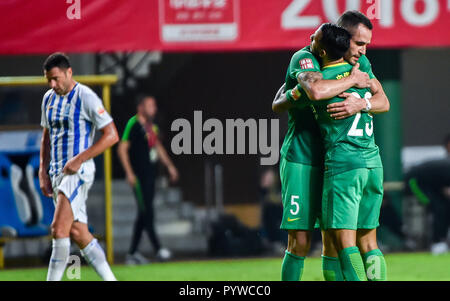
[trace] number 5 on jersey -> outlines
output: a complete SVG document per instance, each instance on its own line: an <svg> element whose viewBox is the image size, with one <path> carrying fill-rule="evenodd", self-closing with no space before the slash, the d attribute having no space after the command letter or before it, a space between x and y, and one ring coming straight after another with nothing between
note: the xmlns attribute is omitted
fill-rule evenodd
<svg viewBox="0 0 450 301"><path fill-rule="evenodd" d="M293 215L297 215L299 212L300 206L298 202L299 196L295 195L292 195L291 198L291 202L290 200L291 206L295 207L294 208L291 208L290 210L290 213ZM295 208L295 211L294 209Z"/></svg>
<svg viewBox="0 0 450 301"><path fill-rule="evenodd" d="M291 206L290 213L292 216L298 215L300 208L299 200L299 196L297 195L292 195L290 201ZM287 220L289 222L295 221L300 219L300 217L292 218L289 217Z"/></svg>

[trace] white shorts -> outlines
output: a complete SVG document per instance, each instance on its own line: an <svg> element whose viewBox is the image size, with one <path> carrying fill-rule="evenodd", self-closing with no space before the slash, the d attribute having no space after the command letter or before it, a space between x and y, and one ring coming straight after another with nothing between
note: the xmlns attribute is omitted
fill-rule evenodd
<svg viewBox="0 0 450 301"><path fill-rule="evenodd" d="M88 192L92 185L95 177L95 165L91 162L84 162L81 166L77 173L72 175L62 174L53 177L52 183L54 194L53 201L56 208L58 192L62 192L66 196L70 203L75 221L81 222L87 224L88 219L87 216L86 203L88 196Z"/></svg>

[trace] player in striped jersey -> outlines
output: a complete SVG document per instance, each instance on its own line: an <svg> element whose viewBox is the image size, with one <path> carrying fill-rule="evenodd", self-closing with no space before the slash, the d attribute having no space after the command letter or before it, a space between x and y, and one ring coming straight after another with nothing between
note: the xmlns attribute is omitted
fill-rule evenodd
<svg viewBox="0 0 450 301"><path fill-rule="evenodd" d="M97 241L89 231L87 223L86 202L89 190L93 183L95 175L95 166L93 158L102 153L117 142L119 138L113 120L103 106L101 99L88 87L77 82L72 77L72 70L68 57L61 53L54 53L48 57L44 63L44 73L50 88L44 95L41 110L41 124L43 131L41 144L39 176L40 185L44 194L53 198L55 206L55 213L51 229L52 239L52 254L50 260L47 277L48 282L61 280L70 254L70 238L78 245L84 258L91 264L103 280L116 280L107 262L103 250ZM99 140L93 143L96 128L100 130L102 134Z"/></svg>

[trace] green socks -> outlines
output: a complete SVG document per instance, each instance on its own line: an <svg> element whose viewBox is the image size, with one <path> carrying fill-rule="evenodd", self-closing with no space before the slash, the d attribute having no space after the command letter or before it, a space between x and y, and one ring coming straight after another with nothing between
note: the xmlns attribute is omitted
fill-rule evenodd
<svg viewBox="0 0 450 301"><path fill-rule="evenodd" d="M302 273L303 271L304 261L305 257L303 257L297 256L287 251L286 250L285 255L282 263L281 276L281 280L284 281L297 281L301 280Z"/></svg>
<svg viewBox="0 0 450 301"><path fill-rule="evenodd" d="M367 281L364 264L360 253L358 247L354 246L355 247L351 247L345 248L339 252L339 258L345 280L350 281Z"/></svg>
<svg viewBox="0 0 450 301"><path fill-rule="evenodd" d="M345 280L341 269L341 265L338 257L331 257L322 255L322 266L323 276L326 282L327 281L343 281Z"/></svg>
<svg viewBox="0 0 450 301"><path fill-rule="evenodd" d="M386 264L384 256L382 252L378 249L374 249L366 253L362 256L366 272L367 277L369 281L386 281L387 279Z"/></svg>
<svg viewBox="0 0 450 301"><path fill-rule="evenodd" d="M387 281L386 263L383 253L378 249L371 250L362 256L361 255L357 246L342 249L339 253L339 258L334 257L322 256L322 267L324 279L327 281L377 281ZM281 273L281 281L297 281L301 280L304 264L305 257L298 256L286 251L282 264Z"/></svg>

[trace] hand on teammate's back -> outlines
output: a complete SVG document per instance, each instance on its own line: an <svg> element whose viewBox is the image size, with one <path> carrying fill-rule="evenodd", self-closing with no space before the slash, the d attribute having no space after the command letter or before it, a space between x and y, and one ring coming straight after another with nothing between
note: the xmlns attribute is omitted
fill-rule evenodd
<svg viewBox="0 0 450 301"><path fill-rule="evenodd" d="M341 102L332 103L327 106L327 111L330 115L331 118L339 119L343 119L353 115L359 112L365 108L366 102L362 99L356 97L352 94L344 92L337 96L341 97L346 99Z"/></svg>
<svg viewBox="0 0 450 301"><path fill-rule="evenodd" d="M359 69L360 64L358 63L352 68L350 76L353 77L355 83L355 87L358 88L366 88L370 87L370 78L368 74L367 73L360 70Z"/></svg>

